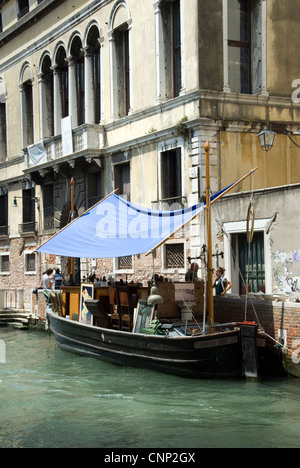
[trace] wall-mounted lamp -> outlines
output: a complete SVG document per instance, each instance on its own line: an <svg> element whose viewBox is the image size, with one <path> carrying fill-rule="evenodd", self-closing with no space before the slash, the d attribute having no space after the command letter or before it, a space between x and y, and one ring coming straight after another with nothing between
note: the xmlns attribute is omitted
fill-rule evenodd
<svg viewBox="0 0 300 468"><path fill-rule="evenodd" d="M39 205L39 198L37 197L29 197L31 198L23 197L19 197L15 196L13 200L12 207L18 207L17 199L19 198L20 199L24 199L22 200L26 199L35 200L35 203L37 203L37 208L38 210L40 206Z"/></svg>
<svg viewBox="0 0 300 468"><path fill-rule="evenodd" d="M263 131L258 134L259 142L260 140L260 145L263 150L267 152L273 148L274 141L275 139L276 133L271 130L267 127L263 130Z"/></svg>
<svg viewBox="0 0 300 468"><path fill-rule="evenodd" d="M261 132L258 134L259 142L260 140L260 145L263 150L268 151L272 149L273 147L274 142L276 134L275 132L269 129L269 125L267 125L265 129ZM282 130L284 134L288 136L292 143L300 149L300 145L295 142L292 138L289 131L284 127L276 123L276 127Z"/></svg>

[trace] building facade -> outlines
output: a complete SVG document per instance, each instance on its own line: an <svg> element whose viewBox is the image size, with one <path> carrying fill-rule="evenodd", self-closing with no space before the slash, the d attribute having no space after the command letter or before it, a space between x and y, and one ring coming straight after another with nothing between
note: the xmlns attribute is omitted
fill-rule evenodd
<svg viewBox="0 0 300 468"><path fill-rule="evenodd" d="M300 290L300 253L298 225L300 176L298 138L300 127L300 71L296 60L300 36L298 27L300 14L293 0L161 0L76 0L72 2L51 0L0 0L0 289L23 288L25 305L29 303L31 290L39 285L42 273L49 267L59 267L66 273L68 259L33 253L39 245L69 222L71 207L71 177L75 185L75 213L79 215L114 190L134 203L151 208L181 207L196 203L206 190L204 143L208 140L211 146L211 189L213 193L237 180L248 171L258 166L254 175L241 183L213 209L215 264L222 264L234 279L234 293L244 293L237 274L237 261L246 270L244 258L247 210L250 200L255 204L254 247L259 254L252 258L251 290L268 292ZM204 220L199 218L156 251L155 272L173 278L183 278L190 258L199 260L205 243ZM81 259L81 277L94 273L99 276L111 274L145 282L153 275L152 259L141 255L107 260ZM261 149L257 135L267 125L277 133L272 151L266 153Z"/></svg>

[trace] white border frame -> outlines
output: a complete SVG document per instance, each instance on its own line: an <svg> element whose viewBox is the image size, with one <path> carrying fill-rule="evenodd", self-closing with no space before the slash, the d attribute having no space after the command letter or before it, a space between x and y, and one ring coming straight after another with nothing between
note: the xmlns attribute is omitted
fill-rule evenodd
<svg viewBox="0 0 300 468"><path fill-rule="evenodd" d="M239 221L237 222L229 222L223 224L225 232L224 239L224 260L226 271L226 276L232 281L233 285L232 293L238 294L235 288L235 284L233 272L233 259L231 249L232 234L246 233L247 231L246 221ZM254 221L254 231L256 232L263 231L264 235L265 275L265 294L272 294L272 255L270 242L269 235L266 234L266 227L270 219L259 219Z"/></svg>
<svg viewBox="0 0 300 468"><path fill-rule="evenodd" d="M8 272L4 271L3 273L2 268L2 257L7 256L9 257L9 263L10 261L10 252L0 252L0 275L3 276L9 276L11 273L10 268L9 266L9 270Z"/></svg>
<svg viewBox="0 0 300 468"><path fill-rule="evenodd" d="M25 250L24 253L24 275L36 275L37 273L37 257L36 253L31 250ZM26 271L26 255L31 255L34 254L35 256L35 271Z"/></svg>

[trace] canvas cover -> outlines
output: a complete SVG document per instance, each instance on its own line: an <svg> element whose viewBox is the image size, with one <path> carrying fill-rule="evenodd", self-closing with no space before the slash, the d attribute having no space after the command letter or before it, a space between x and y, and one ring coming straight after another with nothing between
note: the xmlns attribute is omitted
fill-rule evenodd
<svg viewBox="0 0 300 468"><path fill-rule="evenodd" d="M200 203L188 208L174 211L162 211L143 208L125 200L113 193L90 209L85 212L82 216L76 219L51 238L39 248L37 252L52 254L69 257L84 258L107 258L120 257L145 253L150 251L203 210L205 205ZM228 189L227 188L213 196L212 200Z"/></svg>

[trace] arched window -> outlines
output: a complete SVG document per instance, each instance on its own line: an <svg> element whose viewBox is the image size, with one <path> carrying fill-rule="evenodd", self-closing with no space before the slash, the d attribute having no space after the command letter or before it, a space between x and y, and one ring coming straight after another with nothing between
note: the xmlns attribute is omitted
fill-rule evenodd
<svg viewBox="0 0 300 468"><path fill-rule="evenodd" d="M48 54L43 59L41 66L41 72L39 76L39 82L41 107L41 138L44 139L44 138L54 136L54 128L53 97L53 70L51 66L51 60Z"/></svg>
<svg viewBox="0 0 300 468"><path fill-rule="evenodd" d="M119 1L115 6L112 12L109 24L110 52L111 56L111 76L112 82L111 86L112 90L111 98L112 114L112 118L126 117L131 111L132 80L131 79L131 57L130 53L131 47L131 21L127 3L124 1Z"/></svg>
<svg viewBox="0 0 300 468"><path fill-rule="evenodd" d="M7 132L6 101L6 92L5 85L4 81L0 78L0 161L5 161L7 157Z"/></svg>
<svg viewBox="0 0 300 468"><path fill-rule="evenodd" d="M33 77L31 68L29 64L25 64L22 69L20 82L21 102L21 135L22 139L21 143L23 149L24 148L34 143L34 132L33 91Z"/></svg>
<svg viewBox="0 0 300 468"><path fill-rule="evenodd" d="M74 126L80 125L82 125L85 121L85 86L84 63L84 54L82 48L82 43L80 38L77 36L73 39L70 51L71 53L71 59L75 68L75 90L71 90L75 93L76 99L75 108L77 111L77 115L71 115L74 122ZM77 125L76 124L76 116L77 118Z"/></svg>
<svg viewBox="0 0 300 468"><path fill-rule="evenodd" d="M90 81L92 82L89 84L91 91L92 107L91 112L91 116L86 116L86 123L94 123L98 124L101 119L101 60L100 37L98 28L94 24L89 31L87 38L87 50L86 54L89 56L91 72ZM92 122L88 121L92 118Z"/></svg>
<svg viewBox="0 0 300 468"><path fill-rule="evenodd" d="M69 115L68 78L68 64L66 60L66 54L65 49L63 45L59 45L54 58L54 64L52 68L53 72L53 91L54 109L53 113L54 119L54 134L58 136L61 132L61 119Z"/></svg>

